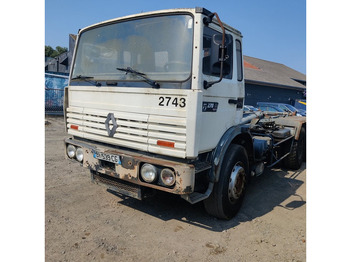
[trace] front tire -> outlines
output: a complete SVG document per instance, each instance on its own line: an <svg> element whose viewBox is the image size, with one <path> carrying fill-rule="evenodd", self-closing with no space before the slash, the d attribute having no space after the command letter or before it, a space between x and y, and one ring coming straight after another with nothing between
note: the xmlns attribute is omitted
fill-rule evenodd
<svg viewBox="0 0 350 262"><path fill-rule="evenodd" d="M219 180L214 186L213 191L209 197L203 201L206 210L209 214L221 219L226 219L228 220L234 217L239 210L242 204L245 193L248 180L248 172L249 168L247 152L244 147L232 143L226 154L222 163Z"/></svg>

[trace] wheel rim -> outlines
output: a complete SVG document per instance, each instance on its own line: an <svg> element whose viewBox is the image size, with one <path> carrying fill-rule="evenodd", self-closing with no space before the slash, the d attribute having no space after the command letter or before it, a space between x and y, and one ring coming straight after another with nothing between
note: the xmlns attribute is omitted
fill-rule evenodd
<svg viewBox="0 0 350 262"><path fill-rule="evenodd" d="M237 201L241 196L243 192L245 185L245 171L243 167L242 168L242 163L237 163L232 169L229 181L228 192L228 197L230 202L233 203Z"/></svg>

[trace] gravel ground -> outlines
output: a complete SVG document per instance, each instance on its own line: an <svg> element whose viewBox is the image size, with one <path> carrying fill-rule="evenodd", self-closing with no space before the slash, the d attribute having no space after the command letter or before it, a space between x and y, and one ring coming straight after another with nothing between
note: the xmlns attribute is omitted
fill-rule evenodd
<svg viewBox="0 0 350 262"><path fill-rule="evenodd" d="M237 216L229 221L222 221L207 215L202 204L191 205L175 195L161 193L141 201L118 195L90 182L90 172L76 163L64 159L64 140L65 135L63 117L47 117L45 124L45 261L52 261L254 261L306 261L306 167L305 162L300 170L293 171L277 168L268 171L251 181L243 206Z"/></svg>

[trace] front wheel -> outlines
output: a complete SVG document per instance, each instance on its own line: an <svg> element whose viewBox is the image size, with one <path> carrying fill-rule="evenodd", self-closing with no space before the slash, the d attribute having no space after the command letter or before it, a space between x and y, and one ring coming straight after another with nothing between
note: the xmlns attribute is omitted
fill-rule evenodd
<svg viewBox="0 0 350 262"><path fill-rule="evenodd" d="M240 210L245 193L248 180L248 158L246 150L240 145L234 144L230 146L222 163L219 180L214 186L213 192L211 194L208 198L204 200L204 205L207 212L216 217L222 219L230 219Z"/></svg>

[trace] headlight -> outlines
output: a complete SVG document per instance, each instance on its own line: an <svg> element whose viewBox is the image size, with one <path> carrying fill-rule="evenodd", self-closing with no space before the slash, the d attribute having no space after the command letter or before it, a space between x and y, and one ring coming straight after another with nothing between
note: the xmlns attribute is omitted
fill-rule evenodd
<svg viewBox="0 0 350 262"><path fill-rule="evenodd" d="M167 168L166 168L161 171L161 176L160 174L161 179L164 184L164 185L169 186L170 186L174 185L175 181L175 175L173 171Z"/></svg>
<svg viewBox="0 0 350 262"><path fill-rule="evenodd" d="M157 171L156 167L150 164L144 164L141 169L141 176L145 182L151 183L155 181L157 177Z"/></svg>
<svg viewBox="0 0 350 262"><path fill-rule="evenodd" d="M67 146L67 154L69 158L73 158L75 156L76 152L76 147L70 144Z"/></svg>
<svg viewBox="0 0 350 262"><path fill-rule="evenodd" d="M80 162L84 161L83 160L84 155L83 154L83 149L82 148L78 148L76 151L76 159Z"/></svg>

